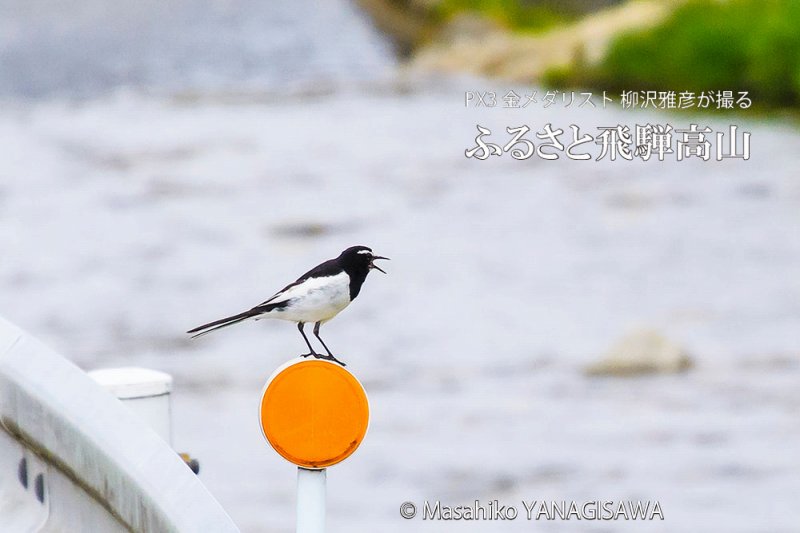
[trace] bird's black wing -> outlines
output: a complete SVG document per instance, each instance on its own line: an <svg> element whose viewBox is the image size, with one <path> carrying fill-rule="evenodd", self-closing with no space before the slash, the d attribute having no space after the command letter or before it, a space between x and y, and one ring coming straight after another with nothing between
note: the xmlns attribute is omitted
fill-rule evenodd
<svg viewBox="0 0 800 533"><path fill-rule="evenodd" d="M221 328L226 327L273 310L281 308L286 306L288 302L279 298L290 289L313 277L324 277L336 275L343 270L338 266L335 259L331 259L318 265L304 274L294 282L288 285L269 299L245 312L208 323L190 330L186 333L194 334L192 338L201 336Z"/></svg>
<svg viewBox="0 0 800 533"><path fill-rule="evenodd" d="M341 272L341 267L338 266L335 259L331 259L320 264L310 270L301 276L295 281L286 286L267 300L251 309L256 310L262 308L271 304L288 290L302 283L312 277L324 277L336 275Z"/></svg>

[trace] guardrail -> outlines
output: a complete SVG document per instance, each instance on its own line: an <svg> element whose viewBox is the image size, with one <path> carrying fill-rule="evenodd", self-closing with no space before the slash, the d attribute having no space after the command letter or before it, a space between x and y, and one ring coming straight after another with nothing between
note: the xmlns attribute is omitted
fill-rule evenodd
<svg viewBox="0 0 800 533"><path fill-rule="evenodd" d="M0 318L0 522L3 533L38 531L71 531L157 533L233 533L239 531L223 509L179 456L149 427L80 369L15 326Z"/></svg>

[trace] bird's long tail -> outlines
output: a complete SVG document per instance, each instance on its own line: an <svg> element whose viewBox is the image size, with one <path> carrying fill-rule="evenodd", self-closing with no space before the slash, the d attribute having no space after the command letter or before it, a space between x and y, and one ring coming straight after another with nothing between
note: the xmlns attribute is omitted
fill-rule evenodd
<svg viewBox="0 0 800 533"><path fill-rule="evenodd" d="M263 313L253 310L249 310L242 313L217 320L197 327L186 332L190 334L193 334L191 338L196 338L205 335L214 331L243 321Z"/></svg>

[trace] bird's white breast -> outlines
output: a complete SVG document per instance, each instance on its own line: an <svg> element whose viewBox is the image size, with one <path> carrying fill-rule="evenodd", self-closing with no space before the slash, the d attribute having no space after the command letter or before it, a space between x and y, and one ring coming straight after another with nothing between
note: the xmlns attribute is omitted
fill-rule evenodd
<svg viewBox="0 0 800 533"><path fill-rule="evenodd" d="M329 320L350 304L349 276L344 272L332 276L312 278L290 288L273 301L276 303L284 301L288 302L287 306L281 309L276 309L267 315L271 317L292 321L309 323Z"/></svg>

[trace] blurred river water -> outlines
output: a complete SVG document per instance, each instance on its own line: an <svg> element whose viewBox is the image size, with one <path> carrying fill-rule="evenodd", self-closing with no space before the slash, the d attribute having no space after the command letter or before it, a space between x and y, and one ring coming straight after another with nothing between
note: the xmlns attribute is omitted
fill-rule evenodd
<svg viewBox="0 0 800 533"><path fill-rule="evenodd" d="M464 91L512 89L495 80L420 77L400 69L387 42L349 2L182 1L105 3L0 0L0 313L87 368L125 365L151 366L174 374L176 447L201 459L201 477L246 533L294 530L294 471L261 438L256 415L261 386L275 368L305 347L293 326L280 322L248 323L190 342L184 330L257 304L313 265L356 243L392 258L387 276L371 273L357 302L324 328L328 344L363 382L372 402L371 430L358 453L328 473L330 531L661 531L793 532L800 521L800 422L800 185L796 173L800 133L790 125L749 120L746 115L705 117L625 112L618 108L465 109ZM482 161L464 158L481 124L496 131L526 123L535 129L548 122L563 129L651 123L737 125L753 133L751 161L516 161L508 156ZM696 365L689 373L621 379L586 377L582 371L621 336L639 327L652 327L687 348ZM526 520L522 501L659 500L666 520L642 522L556 521L533 525ZM433 522L399 516L404 501L470 505L475 499L516 505L521 515L512 522Z"/></svg>

